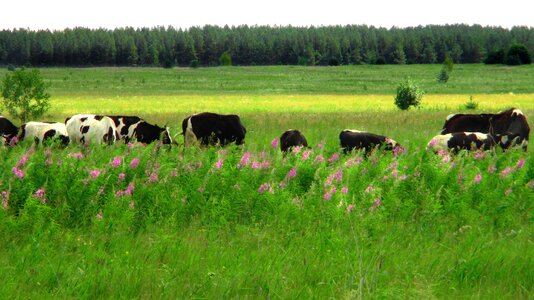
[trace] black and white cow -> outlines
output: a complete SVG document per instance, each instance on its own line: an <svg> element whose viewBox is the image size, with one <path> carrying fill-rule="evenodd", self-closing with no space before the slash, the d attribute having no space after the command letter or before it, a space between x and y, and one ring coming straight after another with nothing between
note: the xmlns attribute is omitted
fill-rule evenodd
<svg viewBox="0 0 534 300"><path fill-rule="evenodd" d="M490 126L490 120L495 114L485 114L454 114L448 116L441 132L442 135L450 133L459 132L475 132L488 133Z"/></svg>
<svg viewBox="0 0 534 300"><path fill-rule="evenodd" d="M504 111L498 113L492 116L489 121L490 125L490 129L489 133L493 135L505 134L506 133L516 134L519 138L519 142L523 144L523 149L527 151L527 146L529 138L530 128L526 118L522 111L518 109L512 108L511 109Z"/></svg>
<svg viewBox="0 0 534 300"><path fill-rule="evenodd" d="M447 151L456 152L459 150L489 150L496 146L500 146L504 150L508 149L513 146L524 146L524 144L529 142L522 139L519 134L507 132L502 134L493 135L479 132L457 132L443 135L438 135L432 138L430 142L426 145L428 150L432 150L436 152L440 151Z"/></svg>
<svg viewBox="0 0 534 300"><path fill-rule="evenodd" d="M401 147L397 142L387 137L367 132L360 131L347 129L341 132L339 136L340 140L341 147L344 153L350 152L355 149L364 149L365 152L369 152L376 147L383 147L384 150L393 150L398 147Z"/></svg>
<svg viewBox="0 0 534 300"><path fill-rule="evenodd" d="M242 124L239 116L233 114L231 115L224 115L208 112L204 112L190 116L189 116L183 120L182 125L185 146L189 146L198 142L202 145L206 146L211 145L217 145L224 146L235 141L235 144L240 145L244 143L246 133L246 129Z"/></svg>
<svg viewBox="0 0 534 300"><path fill-rule="evenodd" d="M85 114L79 114L69 118L65 122L70 141L74 143L91 144L113 144L119 137L114 121L110 117Z"/></svg>
<svg viewBox="0 0 534 300"><path fill-rule="evenodd" d="M69 139L67 131L65 124L61 123L30 122L27 122L21 126L19 131L18 138L20 141L27 140L33 140L37 143L45 143L51 140L58 140L61 144L65 146L69 144Z"/></svg>
<svg viewBox="0 0 534 300"><path fill-rule="evenodd" d="M295 130L291 129L286 131L281 135L280 140L280 145L281 151L285 152L289 151L292 147L302 146L303 147L308 147L308 144L306 139L302 133L298 130Z"/></svg>
<svg viewBox="0 0 534 300"><path fill-rule="evenodd" d="M3 144L8 144L13 138L17 136L18 131L18 127L17 127L8 119L2 116L0 116L0 142Z"/></svg>
<svg viewBox="0 0 534 300"><path fill-rule="evenodd" d="M153 125L136 116L108 116L113 120L119 134L120 139L127 143L134 140L141 143L148 144L158 140L161 140L163 144L172 144L172 139L168 127L160 127L156 125Z"/></svg>

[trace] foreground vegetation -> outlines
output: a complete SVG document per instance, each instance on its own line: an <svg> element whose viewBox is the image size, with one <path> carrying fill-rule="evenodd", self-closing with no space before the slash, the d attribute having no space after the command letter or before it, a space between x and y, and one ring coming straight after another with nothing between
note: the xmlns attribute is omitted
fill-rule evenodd
<svg viewBox="0 0 534 300"><path fill-rule="evenodd" d="M320 145L284 156L267 144L262 151L249 152L238 148L176 151L155 146L135 148L124 145L110 148L68 148L64 150L22 147L0 150L3 168L0 173L3 207L0 211L0 239L4 250L0 255L2 292L17 298L50 296L55 297L119 298L245 297L386 297L390 298L472 296L487 298L524 298L531 294L534 286L531 239L534 159L520 151L508 153L490 153L453 157L417 151L395 155L376 153L367 158L357 154L339 157L337 152Z"/></svg>
<svg viewBox="0 0 534 300"><path fill-rule="evenodd" d="M66 116L82 112L136 114L160 124L167 122L180 143L179 124L185 115L205 110L239 113L248 131L244 148L187 149L117 144L111 147L32 147L31 142L12 148L0 148L0 280L0 293L11 298L398 298L471 298L528 299L534 292L533 208L534 162L531 151L465 153L455 156L425 152L425 145L440 129L448 113L461 111L471 92L480 105L478 111L496 111L513 106L523 109L530 124L534 124L533 87L523 79L531 77L530 66L515 69L468 66L456 76L476 83L465 85L465 93L458 87L426 81L428 91L420 109L401 113L393 105L395 72L406 74L434 73L432 65L402 68L365 66L361 68L238 68L157 70L153 69L42 69L43 76L51 82L52 107L46 119L63 121ZM405 152L340 155L338 133L346 127L386 134L403 144ZM302 129L312 147L283 156L275 146L280 133L289 128ZM369 95L344 81L345 72L358 77L376 94ZM297 73L312 75L299 87ZM453 92L440 90L447 85ZM491 70L496 76L483 75Z"/></svg>

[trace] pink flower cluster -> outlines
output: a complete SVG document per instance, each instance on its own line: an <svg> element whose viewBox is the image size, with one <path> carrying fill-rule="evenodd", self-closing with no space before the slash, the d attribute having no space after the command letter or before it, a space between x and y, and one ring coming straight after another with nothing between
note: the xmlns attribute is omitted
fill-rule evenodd
<svg viewBox="0 0 534 300"><path fill-rule="evenodd" d="M247 152L244 153L239 162L237 166L237 168L242 168L246 167L249 161L251 153L247 151Z"/></svg>
<svg viewBox="0 0 534 300"><path fill-rule="evenodd" d="M258 193L262 194L266 192L274 193L274 191L270 183L262 183L258 189Z"/></svg>
<svg viewBox="0 0 534 300"><path fill-rule="evenodd" d="M8 207L9 205L9 192L7 191L2 191L0 195L0 197L2 201L2 206L4 209Z"/></svg>
<svg viewBox="0 0 534 300"><path fill-rule="evenodd" d="M133 182L130 182L128 186L125 190L120 190L116 192L116 196L119 197L126 196L124 195L131 196L135 188Z"/></svg>
<svg viewBox="0 0 534 300"><path fill-rule="evenodd" d="M69 152L68 157L71 157L77 159L81 159L83 158L83 154L81 152L79 153L70 153Z"/></svg>
<svg viewBox="0 0 534 300"><path fill-rule="evenodd" d="M42 189L39 189L35 192L33 196L39 199L44 203L46 203L47 199L45 197L45 190L41 188Z"/></svg>

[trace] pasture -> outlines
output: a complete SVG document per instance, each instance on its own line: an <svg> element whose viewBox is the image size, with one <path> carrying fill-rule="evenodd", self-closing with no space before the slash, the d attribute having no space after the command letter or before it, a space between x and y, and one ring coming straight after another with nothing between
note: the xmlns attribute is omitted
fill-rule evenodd
<svg viewBox="0 0 534 300"><path fill-rule="evenodd" d="M534 69L531 65L513 68L499 66L457 65L448 84L436 83L439 65L421 66L356 66L332 68L268 67L185 69L102 68L76 69L41 69L42 75L51 83L52 108L44 119L58 122L76 113L126 114L139 115L151 123L168 124L180 144L181 120L189 114L202 111L239 114L248 130L245 147L198 149L168 148L155 146L133 147L121 144L105 147L32 148L29 143L13 148L0 148L2 207L0 211L0 292L13 298L292 298L528 298L534 291L533 209L534 169L533 146L527 151L465 153L455 156L430 154L423 149L430 138L439 132L448 113L467 112L461 107L472 95L480 107L475 111L496 112L513 106L521 109L534 125ZM345 156L339 152L338 133L346 127L388 135L406 147L406 152L397 156L375 152L368 159L357 153ZM422 108L401 113L392 105L397 82L407 75L418 81L426 92ZM284 156L271 143L287 128L301 129L312 148Z"/></svg>

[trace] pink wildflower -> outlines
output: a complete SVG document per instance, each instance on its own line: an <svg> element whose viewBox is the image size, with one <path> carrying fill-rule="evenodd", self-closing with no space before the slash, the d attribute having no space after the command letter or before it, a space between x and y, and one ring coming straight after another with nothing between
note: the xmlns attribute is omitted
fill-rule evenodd
<svg viewBox="0 0 534 300"><path fill-rule="evenodd" d="M475 183L473 184L480 184L478 183L482 180L482 176L480 173L476 175L473 182Z"/></svg>
<svg viewBox="0 0 534 300"><path fill-rule="evenodd" d="M288 176L289 178L293 178L295 177L297 173L297 169L295 168L293 168L289 171Z"/></svg>
<svg viewBox="0 0 534 300"><path fill-rule="evenodd" d="M374 190L372 185L370 185L366 188L365 192L370 193L372 193Z"/></svg>
<svg viewBox="0 0 534 300"><path fill-rule="evenodd" d="M151 173L148 180L151 184L152 183L157 182L159 178L158 177L157 173L155 171Z"/></svg>
<svg viewBox="0 0 534 300"><path fill-rule="evenodd" d="M343 194L347 194L348 192L348 187L342 187L341 192Z"/></svg>
<svg viewBox="0 0 534 300"><path fill-rule="evenodd" d="M130 164L130 167L133 169L137 168L138 164L139 166L140 160L137 158L133 158Z"/></svg>
<svg viewBox="0 0 534 300"><path fill-rule="evenodd" d="M16 145L19 141L19 140L17 136L15 136L9 141L9 145L12 147Z"/></svg>
<svg viewBox="0 0 534 300"><path fill-rule="evenodd" d="M293 146L292 153L299 153L301 151L302 147L303 146L295 146L294 148Z"/></svg>
<svg viewBox="0 0 534 300"><path fill-rule="evenodd" d="M314 160L314 162L320 162L324 161L324 160L323 156L319 155L317 155Z"/></svg>
<svg viewBox="0 0 534 300"><path fill-rule="evenodd" d="M492 174L497 170L495 165L491 165L489 166L488 167L488 173L491 174Z"/></svg>
<svg viewBox="0 0 534 300"><path fill-rule="evenodd" d="M505 195L509 195L511 192L512 194L512 190L513 189L509 188L505 191Z"/></svg>
<svg viewBox="0 0 534 300"><path fill-rule="evenodd" d="M430 142L429 145L431 148L434 147L437 142L437 139L433 138Z"/></svg>
<svg viewBox="0 0 534 300"><path fill-rule="evenodd" d="M382 181L384 182L388 180L390 178L387 176L383 176Z"/></svg>
<svg viewBox="0 0 534 300"><path fill-rule="evenodd" d="M326 191L325 190L324 199L326 201L327 201L331 200L332 194L330 192Z"/></svg>
<svg viewBox="0 0 534 300"><path fill-rule="evenodd" d="M347 213L351 213L354 208L354 205L353 204L349 204L347 207Z"/></svg>
<svg viewBox="0 0 534 300"><path fill-rule="evenodd" d="M127 146L129 150L130 148L130 150L134 148L134 144L130 142L128 142Z"/></svg>
<svg viewBox="0 0 534 300"><path fill-rule="evenodd" d="M474 158L477 159L483 159L485 155L486 151L485 153L484 151L478 152L479 151L475 152Z"/></svg>
<svg viewBox="0 0 534 300"><path fill-rule="evenodd" d="M124 195L124 191L120 190L116 192L116 196L118 197L122 197Z"/></svg>
<svg viewBox="0 0 534 300"><path fill-rule="evenodd" d="M405 174L404 174L398 177L399 182L400 181L407 179L408 176Z"/></svg>
<svg viewBox="0 0 534 300"><path fill-rule="evenodd" d="M118 182L120 182L124 180L125 178L125 173L120 173L118 177Z"/></svg>
<svg viewBox="0 0 534 300"><path fill-rule="evenodd" d="M119 167L121 165L122 161L120 157L114 157L111 163L111 165L115 168Z"/></svg>
<svg viewBox="0 0 534 300"><path fill-rule="evenodd" d="M134 203L132 200L129 205L130 210L131 209L134 209Z"/></svg>
<svg viewBox="0 0 534 300"><path fill-rule="evenodd" d="M224 160L222 159L220 159L214 164L217 169L220 170L222 168Z"/></svg>
<svg viewBox="0 0 534 300"><path fill-rule="evenodd" d="M330 188L330 192L331 194L335 194L337 192L337 188L336 187L332 185Z"/></svg>
<svg viewBox="0 0 534 300"><path fill-rule="evenodd" d="M68 157L72 157L76 159L81 159L83 158L83 154L81 153L70 153L69 152Z"/></svg>
<svg viewBox="0 0 534 300"><path fill-rule="evenodd" d="M22 179L24 176L24 172L16 166L12 168L12 171L15 175L16 176L20 179Z"/></svg>
<svg viewBox="0 0 534 300"><path fill-rule="evenodd" d="M525 162L525 160L521 159L520 158L516 164L515 168L517 169L521 169L523 166Z"/></svg>
<svg viewBox="0 0 534 300"><path fill-rule="evenodd" d="M1 195L0 195L2 202L2 206L3 208L7 208L9 205L9 192L7 191L2 191Z"/></svg>
<svg viewBox="0 0 534 300"><path fill-rule="evenodd" d="M308 160L311 153L311 150L305 150L304 152L303 150L302 156L302 160Z"/></svg>
<svg viewBox="0 0 534 300"><path fill-rule="evenodd" d="M198 190L199 193L203 193L204 192L204 188L203 187L199 187Z"/></svg>
<svg viewBox="0 0 534 300"><path fill-rule="evenodd" d="M336 153L334 153L328 160L329 163L337 161L339 159L339 155Z"/></svg>
<svg viewBox="0 0 534 300"><path fill-rule="evenodd" d="M130 182L127 188L124 192L126 195L130 195L132 194L134 190L134 186L133 182Z"/></svg>
<svg viewBox="0 0 534 300"><path fill-rule="evenodd" d="M250 156L250 151L249 153L248 151L244 153L239 162L237 166L239 168L243 168L247 166Z"/></svg>
<svg viewBox="0 0 534 300"><path fill-rule="evenodd" d="M534 188L534 180L532 180L527 184L530 188Z"/></svg>
<svg viewBox="0 0 534 300"><path fill-rule="evenodd" d="M251 168L254 169L259 169L260 167L260 163L256 161L253 161L251 165Z"/></svg>
<svg viewBox="0 0 534 300"><path fill-rule="evenodd" d="M94 170L90 172L90 176L94 179L95 179L100 175L101 171L102 170L97 169L95 170Z"/></svg>
<svg viewBox="0 0 534 300"><path fill-rule="evenodd" d="M272 194L273 190L270 184L268 183L263 183L263 185L262 183L258 189L258 193L262 194L267 191L271 192Z"/></svg>
<svg viewBox="0 0 534 300"><path fill-rule="evenodd" d="M500 176L501 178L506 176L513 170L510 167L506 167L500 174Z"/></svg>
<svg viewBox="0 0 534 300"><path fill-rule="evenodd" d="M323 149L324 147L324 142L323 141L317 145L318 150L319 149Z"/></svg>
<svg viewBox="0 0 534 300"><path fill-rule="evenodd" d="M272 148L277 148L278 146L278 139L276 138L274 138L271 143Z"/></svg>
<svg viewBox="0 0 534 300"><path fill-rule="evenodd" d="M95 216L99 219L102 219L103 218L103 214L104 213L100 212Z"/></svg>
<svg viewBox="0 0 534 300"><path fill-rule="evenodd" d="M44 197L45 195L45 190L41 188L42 189L38 189L34 194L35 197L41 199L43 203L46 203L46 198Z"/></svg>
<svg viewBox="0 0 534 300"><path fill-rule="evenodd" d="M341 170L339 170L335 172L334 176L337 181L342 181L343 175L343 171Z"/></svg>
<svg viewBox="0 0 534 300"><path fill-rule="evenodd" d="M399 170L395 169L393 171L392 169L391 176L392 176L396 178L397 176L398 178L398 171Z"/></svg>
<svg viewBox="0 0 534 300"><path fill-rule="evenodd" d="M375 197L374 202L377 207L380 207L381 205L381 203L379 199L377 197L376 199Z"/></svg>

